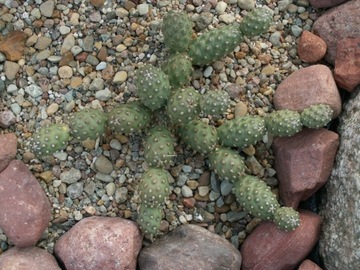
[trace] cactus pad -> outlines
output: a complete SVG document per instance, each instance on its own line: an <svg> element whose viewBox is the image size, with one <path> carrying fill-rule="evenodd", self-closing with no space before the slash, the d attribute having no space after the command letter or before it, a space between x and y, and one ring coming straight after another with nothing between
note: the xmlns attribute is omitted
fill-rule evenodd
<svg viewBox="0 0 360 270"><path fill-rule="evenodd" d="M300 220L299 213L292 208L290 207L281 207L276 210L276 211L274 215L274 220L273 220L279 229L285 231L292 231L297 228L300 224Z"/></svg>
<svg viewBox="0 0 360 270"><path fill-rule="evenodd" d="M301 121L303 125L309 128L319 128L324 126L330 122L333 114L333 111L329 105L323 104L316 104L318 105L313 105L303 110L300 115L301 117Z"/></svg>
<svg viewBox="0 0 360 270"><path fill-rule="evenodd" d="M243 19L240 25L240 30L242 34L248 37L252 37L257 36L266 32L268 29L272 20L272 16L271 11L265 8L257 8L247 14Z"/></svg>
<svg viewBox="0 0 360 270"><path fill-rule="evenodd" d="M144 234L152 236L156 236L159 233L160 229L161 221L163 216L162 209L159 207L150 207L143 204L140 204L140 208L139 209L137 223L138 223L141 230Z"/></svg>
<svg viewBox="0 0 360 270"><path fill-rule="evenodd" d="M173 88L177 88L181 87L185 85L189 82L189 79L193 70L192 65L191 59L189 58L187 54L176 54L172 56L163 64L162 69L164 73L168 75L170 84Z"/></svg>
<svg viewBox="0 0 360 270"><path fill-rule="evenodd" d="M300 118L300 114L296 111L295 111L285 109L283 110L274 111L265 117L265 121L266 127L269 132L274 136L284 137L285 136L291 136L299 132L302 128L302 124Z"/></svg>
<svg viewBox="0 0 360 270"><path fill-rule="evenodd" d="M200 104L202 112L208 115L220 115L226 112L230 105L230 97L228 93L225 91L211 90L202 95L202 96Z"/></svg>

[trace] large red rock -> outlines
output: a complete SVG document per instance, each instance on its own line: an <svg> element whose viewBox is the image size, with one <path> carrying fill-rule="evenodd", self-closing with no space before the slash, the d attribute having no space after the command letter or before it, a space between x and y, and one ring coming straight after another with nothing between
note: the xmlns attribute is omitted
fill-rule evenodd
<svg viewBox="0 0 360 270"><path fill-rule="evenodd" d="M342 104L339 92L331 71L327 66L319 64L297 70L290 75L283 81L279 85L274 95L274 105L277 110L284 109L296 110L300 112L311 105L322 103L323 104L328 104L333 110L333 118L335 118L341 113L341 104Z"/></svg>
<svg viewBox="0 0 360 270"><path fill-rule="evenodd" d="M267 221L261 223L244 241L241 247L240 251L243 257L242 270L292 270L304 260L318 241L322 221L320 216L309 211L300 210L300 226L293 231L287 232L279 230L273 222Z"/></svg>
<svg viewBox="0 0 360 270"><path fill-rule="evenodd" d="M0 172L4 170L15 157L16 156L17 148L17 138L15 134L13 133L9 133L7 134L1 134L0 137Z"/></svg>
<svg viewBox="0 0 360 270"><path fill-rule="evenodd" d="M142 236L140 230L135 222L118 217L98 217L96 216L83 219L72 227L69 231L59 238L55 245L55 254L67 270L97 270L101 269L112 270L136 270L137 257L142 245Z"/></svg>
<svg viewBox="0 0 360 270"><path fill-rule="evenodd" d="M308 259L307 259L303 261L298 268L298 270L321 270L323 269L316 264L310 260Z"/></svg>
<svg viewBox="0 0 360 270"><path fill-rule="evenodd" d="M13 160L4 171L0 173L0 227L7 236L11 243L18 247L28 247L36 244L42 235L49 223L51 218L51 208L47 197L37 179L31 173L26 164L19 160Z"/></svg>
<svg viewBox="0 0 360 270"><path fill-rule="evenodd" d="M182 225L172 231L150 245L142 249L139 255L139 262L140 270L178 269L197 270L201 269L212 270L226 269L229 270L239 270L241 265L241 254L229 241L197 225Z"/></svg>
<svg viewBox="0 0 360 270"><path fill-rule="evenodd" d="M299 40L297 50L299 58L304 62L310 63L314 63L320 61L324 56L326 52L327 47L325 41L319 37L310 32L306 30L304 30Z"/></svg>
<svg viewBox="0 0 360 270"><path fill-rule="evenodd" d="M346 38L338 42L337 47L337 51L335 61L334 78L336 82L339 87L351 92L355 90L356 86L360 84L360 36L357 38Z"/></svg>
<svg viewBox="0 0 360 270"><path fill-rule="evenodd" d="M36 247L20 248L14 247L0 255L0 269L5 270L62 270L57 263L56 259L48 252L43 249Z"/></svg>
<svg viewBox="0 0 360 270"><path fill-rule="evenodd" d="M275 138L272 146L275 158L275 168L279 182L279 196L285 205L297 208L299 202L307 199L311 196L321 187L326 183L331 173L333 167L336 154L339 143L339 135L322 127L321 129L305 129L291 137L279 137Z"/></svg>
<svg viewBox="0 0 360 270"><path fill-rule="evenodd" d="M355 38L360 36L360 15L360 0L353 0L340 5L335 7L329 10L324 13L314 22L313 26L313 30L314 34L318 35L326 42L327 46L327 52L325 56L325 60L329 62L330 64L334 64L335 60L337 44L337 42L345 38Z"/></svg>
<svg viewBox="0 0 360 270"><path fill-rule="evenodd" d="M327 8L335 6L347 1L349 0L309 0L311 6L318 8Z"/></svg>

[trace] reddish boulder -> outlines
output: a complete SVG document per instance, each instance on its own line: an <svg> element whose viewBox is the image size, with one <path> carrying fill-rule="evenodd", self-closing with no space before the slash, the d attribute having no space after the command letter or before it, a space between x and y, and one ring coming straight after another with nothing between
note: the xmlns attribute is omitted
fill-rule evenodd
<svg viewBox="0 0 360 270"><path fill-rule="evenodd" d="M308 255L318 240L321 227L321 218L320 216L309 211L300 210L300 226L293 231L287 232L279 230L273 222L267 221L261 223L244 241L241 247L240 251L243 257L242 270L284 270L295 269Z"/></svg>
<svg viewBox="0 0 360 270"><path fill-rule="evenodd" d="M327 52L324 59L331 64L335 63L336 50L338 41L339 41L345 38L355 38L360 36L360 15L360 1L356 0L352 0L341 5L333 8L329 10L324 13L314 22L313 27L313 33L319 36L326 42L327 46Z"/></svg>
<svg viewBox="0 0 360 270"><path fill-rule="evenodd" d="M113 270L136 270L137 257L142 245L142 235L136 223L132 221L117 217L98 217L96 216L83 219L75 225L56 242L54 251L56 256L63 264L66 269L71 270L96 270L100 269Z"/></svg>
<svg viewBox="0 0 360 270"><path fill-rule="evenodd" d="M49 223L51 218L51 210L49 201L38 181L31 173L26 164L19 160L13 160L4 171L0 173L0 227L7 236L11 243L18 247L28 247L36 244L42 235Z"/></svg>
<svg viewBox="0 0 360 270"><path fill-rule="evenodd" d="M303 68L294 72L281 82L274 95L274 105L277 110L284 109L296 110L300 112L311 105L322 103L323 104L328 104L333 110L333 118L335 118L341 113L341 100L340 95L331 71L327 66L319 64Z"/></svg>
<svg viewBox="0 0 360 270"><path fill-rule="evenodd" d="M15 157L16 156L17 148L17 138L15 134L13 133L9 133L7 134L1 134L0 137L0 172L4 170Z"/></svg>
<svg viewBox="0 0 360 270"><path fill-rule="evenodd" d="M309 0L311 6L318 8L327 8L335 6L347 1L349 0Z"/></svg>
<svg viewBox="0 0 360 270"><path fill-rule="evenodd" d="M303 261L299 267L298 270L322 270L322 268L321 268L316 264L310 260L308 259L307 259Z"/></svg>
<svg viewBox="0 0 360 270"><path fill-rule="evenodd" d="M360 37L356 38L346 38L338 42L337 47L337 51L335 61L334 78L336 82L339 87L351 92L355 90L356 86L360 84Z"/></svg>
<svg viewBox="0 0 360 270"><path fill-rule="evenodd" d="M0 255L0 269L5 270L62 270L57 263L56 259L49 253L43 249L36 247L20 248L14 247Z"/></svg>
<svg viewBox="0 0 360 270"><path fill-rule="evenodd" d="M314 63L319 61L324 57L327 48L324 40L310 32L306 30L304 30L299 40L297 50L299 58L304 62L310 63Z"/></svg>
<svg viewBox="0 0 360 270"><path fill-rule="evenodd" d="M212 270L226 269L229 270L239 270L241 265L242 258L240 252L227 240L197 225L182 225L172 231L150 245L142 249L139 255L139 262L140 270L178 269L197 270L201 269Z"/></svg>
<svg viewBox="0 0 360 270"><path fill-rule="evenodd" d="M326 183L331 173L339 143L339 138L338 134L323 128L319 129L305 129L291 137L279 137L275 138L272 146L275 158L275 168L279 182L279 196L286 206L297 208L299 202L307 199Z"/></svg>

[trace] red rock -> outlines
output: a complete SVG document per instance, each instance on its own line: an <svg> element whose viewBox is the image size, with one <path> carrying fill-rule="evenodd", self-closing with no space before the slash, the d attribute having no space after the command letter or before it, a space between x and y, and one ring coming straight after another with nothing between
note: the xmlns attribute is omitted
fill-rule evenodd
<svg viewBox="0 0 360 270"><path fill-rule="evenodd" d="M339 87L351 92L355 90L356 86L360 84L360 37L356 38L347 38L339 41L337 45L337 49L335 61L334 78L336 82Z"/></svg>
<svg viewBox="0 0 360 270"><path fill-rule="evenodd" d="M310 260L308 259L307 259L303 261L299 267L298 270L322 270L322 268L321 268L316 264Z"/></svg>
<svg viewBox="0 0 360 270"><path fill-rule="evenodd" d="M239 270L242 261L240 252L227 240L199 226L190 224L180 226L175 229L150 245L141 250L138 261L140 270L178 269L195 270L203 269L210 270L217 270L221 269L234 270Z"/></svg>
<svg viewBox="0 0 360 270"><path fill-rule="evenodd" d="M83 52L79 53L79 54L75 56L75 59L80 62L82 62L86 61L86 59L88 55L88 53L86 52Z"/></svg>
<svg viewBox="0 0 360 270"><path fill-rule="evenodd" d="M23 58L24 54L25 47L26 35L24 32L20 31L13 31L4 37L0 38L0 52L4 53L8 61L13 61L15 62Z"/></svg>
<svg viewBox="0 0 360 270"><path fill-rule="evenodd" d="M279 137L275 138L272 146L275 158L275 168L279 182L279 194L281 199L286 206L290 206L294 208L298 207L299 202L307 199L326 183L331 173L339 143L339 138L338 134L323 128L319 129L305 129L291 137Z"/></svg>
<svg viewBox="0 0 360 270"><path fill-rule="evenodd" d="M20 248L14 247L0 255L0 269L5 270L62 270L57 263L56 259L48 252L43 249L36 247Z"/></svg>
<svg viewBox="0 0 360 270"><path fill-rule="evenodd" d="M335 6L347 1L349 0L309 0L311 6L318 8L327 8Z"/></svg>
<svg viewBox="0 0 360 270"><path fill-rule="evenodd" d="M242 270L289 270L296 269L296 266L305 259L317 242L319 237L321 225L321 218L320 216L309 211L300 210L300 226L293 231L287 232L279 230L273 222L267 221L261 223L244 241L241 247L240 251L243 257Z"/></svg>
<svg viewBox="0 0 360 270"><path fill-rule="evenodd" d="M10 133L6 134L1 134L0 137L0 172L2 172L16 156L17 148L17 138L15 134L13 133Z"/></svg>
<svg viewBox="0 0 360 270"><path fill-rule="evenodd" d="M360 15L360 1L354 0L345 3L341 5L335 7L329 10L324 13L314 22L313 27L313 33L319 36L326 42L327 46L327 52L324 59L331 64L335 64L336 49L338 41L345 38L355 38L360 36Z"/></svg>
<svg viewBox="0 0 360 270"><path fill-rule="evenodd" d="M317 62L323 58L326 52L326 48L327 48L325 41L319 37L310 32L306 30L304 30L299 40L297 50L299 58L303 61L309 63L313 63Z"/></svg>
<svg viewBox="0 0 360 270"><path fill-rule="evenodd" d="M49 224L51 216L51 210L49 201L38 181L31 173L26 164L19 160L13 160L4 171L0 172L0 227L11 242L18 247L28 247L36 244Z"/></svg>
<svg viewBox="0 0 360 270"><path fill-rule="evenodd" d="M56 255L62 262L67 270L97 270L101 269L112 270L118 270L122 269L131 270L136 270L136 259L142 245L142 235L136 223L132 221L117 217L100 217L96 216L83 219L75 225L56 242L54 251Z"/></svg>
<svg viewBox="0 0 360 270"><path fill-rule="evenodd" d="M283 81L278 87L274 95L274 105L277 110L284 109L296 110L300 112L311 105L322 103L327 104L333 109L333 118L335 118L341 113L341 100L340 95L331 71L327 66L319 64L303 68L294 72Z"/></svg>

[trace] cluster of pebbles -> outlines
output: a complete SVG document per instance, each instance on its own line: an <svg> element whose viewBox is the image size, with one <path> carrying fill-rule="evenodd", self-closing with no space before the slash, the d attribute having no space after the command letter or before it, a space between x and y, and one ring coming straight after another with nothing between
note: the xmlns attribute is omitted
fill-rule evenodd
<svg viewBox="0 0 360 270"><path fill-rule="evenodd" d="M158 66L166 59L168 53L162 42L161 25L162 17L170 10L186 10L194 23L195 30L200 32L241 20L243 15L256 6L267 5L274 13L274 22L269 31L260 37L247 39L230 55L204 68L195 69L190 84L201 93L214 88L228 91L232 100L231 109L220 119L209 118L209 122L217 124L224 120L249 113L263 115L273 110L273 94L278 85L293 72L306 65L297 57L297 40L303 30L310 30L318 13L311 8L307 0L256 1L250 0L135 1L37 0L22 1L10 0L0 0L0 32L5 36L15 30L25 33L24 55L19 59L10 63L4 53L0 53L0 112L6 112L7 117L1 120L2 133L14 132L18 139L19 149L16 158L24 161L39 181L52 205L52 220L38 246L53 253L54 242L77 222L88 216L98 215L136 220L139 200L137 188L141 174L148 168L143 157L142 134L127 136L108 133L96 142L90 141L79 144L74 141L62 152L56 153L53 159L45 161L37 159L26 146L26 142L36 129L48 123L64 122L68 114L86 107L98 108L107 111L115 105L136 98L136 90L133 82L134 72L139 66L148 63ZM161 231L165 233L172 230L181 224L194 223L226 238L237 248L259 222L240 208L231 192L232 186L230 182L220 181L214 173L208 170L208 161L180 144L176 148L178 155L170 172L173 178L171 195L167 201ZM274 158L270 149L272 138L267 137L255 147L251 146L242 151L249 173L264 179L276 191L277 181L273 167ZM9 247L6 236L0 232L0 254Z"/></svg>

